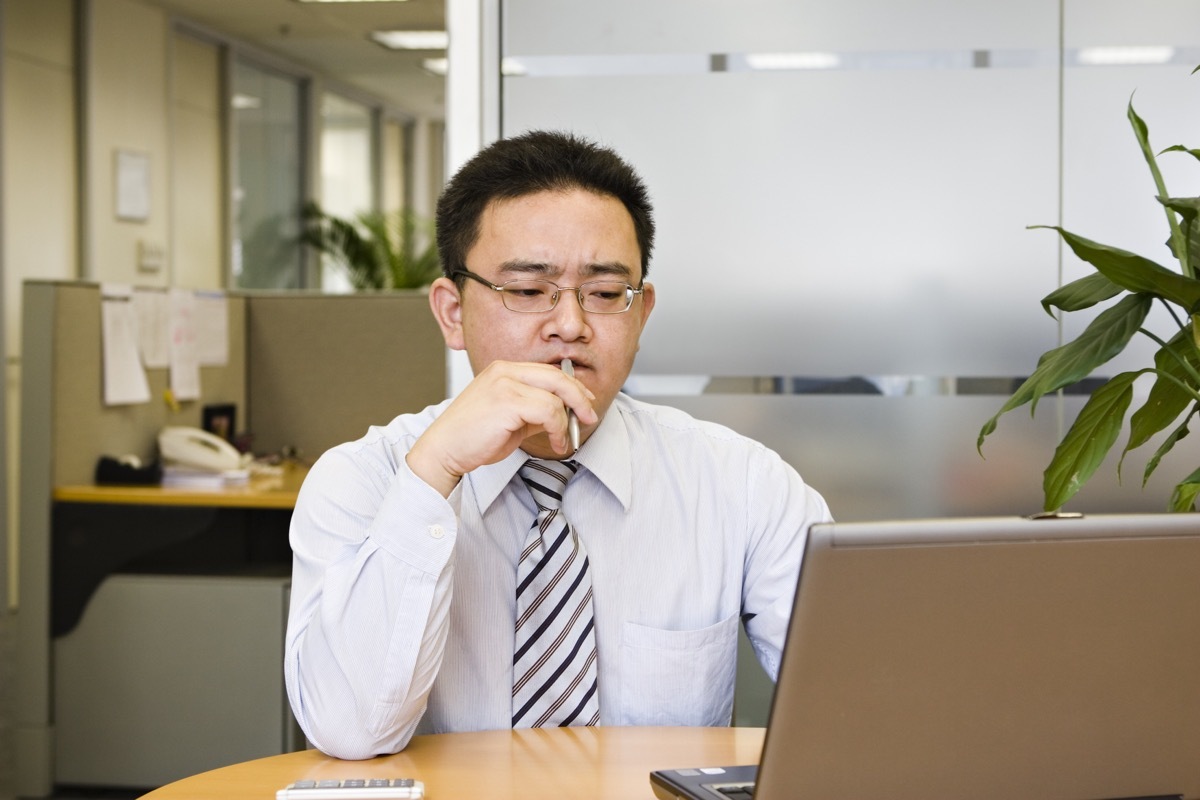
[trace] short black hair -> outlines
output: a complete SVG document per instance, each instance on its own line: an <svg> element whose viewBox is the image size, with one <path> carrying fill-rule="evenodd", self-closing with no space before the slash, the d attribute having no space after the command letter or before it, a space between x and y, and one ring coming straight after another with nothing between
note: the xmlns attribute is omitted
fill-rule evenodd
<svg viewBox="0 0 1200 800"><path fill-rule="evenodd" d="M511 138L498 140L475 155L449 181L437 204L436 219L437 243L443 271L448 278L457 270L466 269L465 256L478 239L481 215L491 202L522 197L544 191L564 191L579 189L613 197L622 203L631 216L640 253L642 280L648 272L654 237L653 211L647 189L637 172L614 151L575 134L558 131L530 131Z"/></svg>

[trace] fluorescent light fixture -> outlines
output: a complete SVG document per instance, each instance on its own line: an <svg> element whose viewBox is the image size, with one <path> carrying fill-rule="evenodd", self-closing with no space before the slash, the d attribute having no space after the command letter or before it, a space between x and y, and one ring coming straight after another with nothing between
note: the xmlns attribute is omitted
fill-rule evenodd
<svg viewBox="0 0 1200 800"><path fill-rule="evenodd" d="M444 31L420 30L388 30L371 32L371 39L382 45L391 49L404 50L445 50L448 45L448 33Z"/></svg>
<svg viewBox="0 0 1200 800"><path fill-rule="evenodd" d="M501 60L501 75L510 77L527 75L528 71L524 64L513 58L506 57ZM437 76L445 76L448 71L448 58L430 58L422 60L422 69Z"/></svg>
<svg viewBox="0 0 1200 800"><path fill-rule="evenodd" d="M448 58L430 58L422 60L422 68L428 72L440 76L445 76L448 71Z"/></svg>
<svg viewBox="0 0 1200 800"><path fill-rule="evenodd" d="M501 61L501 73L503 76L516 77L525 76L529 73L526 65L516 58L510 57L504 57Z"/></svg>
<svg viewBox="0 0 1200 800"><path fill-rule="evenodd" d="M236 110L256 109L262 107L262 102L260 98L255 96L241 93L235 93L231 99L231 105Z"/></svg>
<svg viewBox="0 0 1200 800"><path fill-rule="evenodd" d="M745 57L746 63L751 69L764 70L830 69L836 67L841 63L837 54L824 52L781 52L779 53L747 53Z"/></svg>
<svg viewBox="0 0 1200 800"><path fill-rule="evenodd" d="M1176 53L1172 46L1107 46L1080 48L1078 55L1079 63L1087 65L1140 65L1169 63Z"/></svg>

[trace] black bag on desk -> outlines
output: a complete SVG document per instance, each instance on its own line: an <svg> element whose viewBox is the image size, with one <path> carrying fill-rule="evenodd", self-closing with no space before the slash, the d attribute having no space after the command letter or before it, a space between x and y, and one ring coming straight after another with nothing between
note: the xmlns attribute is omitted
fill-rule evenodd
<svg viewBox="0 0 1200 800"><path fill-rule="evenodd" d="M108 456L101 456L96 465L94 477L94 482L98 485L156 485L161 483L162 477L162 468L160 462L155 461L148 465L144 466Z"/></svg>

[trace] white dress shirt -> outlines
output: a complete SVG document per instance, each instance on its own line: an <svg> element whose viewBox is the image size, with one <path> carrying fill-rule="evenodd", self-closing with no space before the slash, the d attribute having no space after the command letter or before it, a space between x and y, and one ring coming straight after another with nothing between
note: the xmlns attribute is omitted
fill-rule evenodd
<svg viewBox="0 0 1200 800"><path fill-rule="evenodd" d="M411 473L404 456L448 402L370 430L362 439L335 447L316 461L301 490L290 527L294 566L284 672L292 708L309 741L326 753L345 759L399 752L415 733L510 728L516 561L537 509L516 473L527 457L522 451L466 475L448 500ZM739 618L771 679L777 674L807 527L830 516L823 498L773 451L726 428L619 394L596 431L573 458L583 467L566 488L563 510L591 558L601 720L603 725L727 725L731 720Z"/></svg>

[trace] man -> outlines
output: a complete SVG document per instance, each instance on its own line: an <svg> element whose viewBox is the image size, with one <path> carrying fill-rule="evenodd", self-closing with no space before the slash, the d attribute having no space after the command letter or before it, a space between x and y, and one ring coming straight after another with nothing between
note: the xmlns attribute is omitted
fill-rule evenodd
<svg viewBox="0 0 1200 800"><path fill-rule="evenodd" d="M636 172L610 150L568 134L534 132L492 144L464 166L447 186L437 210L438 244L445 274L431 285L429 302L449 348L466 351L476 377L456 398L392 422L323 455L310 471L294 512L291 535L295 569L284 667L292 709L312 744L333 756L356 759L400 751L414 733L570 724L655 725L724 725L730 723L739 619L769 674L776 676L807 526L830 515L823 499L772 451L725 428L620 394L656 298L645 279L655 234L647 192ZM579 427L579 451L571 447L572 414Z"/></svg>

